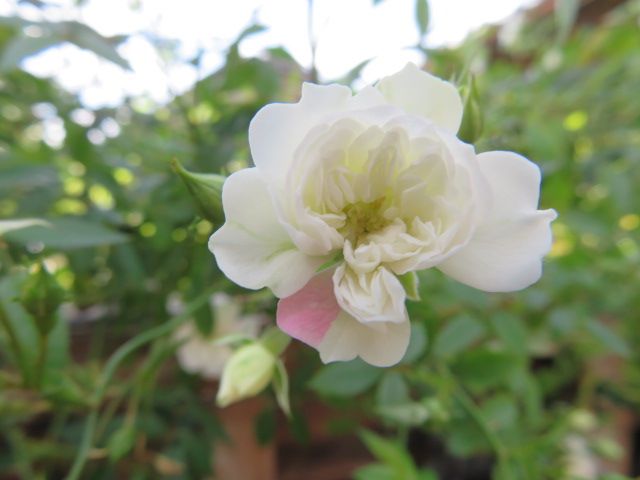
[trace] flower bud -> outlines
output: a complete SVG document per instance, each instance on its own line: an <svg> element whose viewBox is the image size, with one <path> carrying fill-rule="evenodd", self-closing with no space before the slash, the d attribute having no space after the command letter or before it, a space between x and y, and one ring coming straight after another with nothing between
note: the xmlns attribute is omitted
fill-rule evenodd
<svg viewBox="0 0 640 480"><path fill-rule="evenodd" d="M31 314L41 335L46 335L52 330L55 325L55 314L58 308L64 300L65 292L49 272L45 269L43 265L38 265L35 271L30 274L22 286L22 291L20 297L20 301L27 312Z"/></svg>
<svg viewBox="0 0 640 480"><path fill-rule="evenodd" d="M257 395L271 382L277 358L261 343L256 342L244 346L235 351L224 368L217 398L217 405L224 407L241 400Z"/></svg>
<svg viewBox="0 0 640 480"><path fill-rule="evenodd" d="M222 204L222 187L226 177L215 174L209 174L193 173L185 169L175 158L172 162L172 167L177 175L182 179L194 200L202 216L216 225L221 225L224 221L224 216Z"/></svg>
<svg viewBox="0 0 640 480"><path fill-rule="evenodd" d="M597 427L598 423L597 417L591 412L587 410L583 409L577 409L569 414L569 425L577 431L585 433L592 431Z"/></svg>
<svg viewBox="0 0 640 480"><path fill-rule="evenodd" d="M479 102L479 98L477 90L474 76L470 74L467 86L463 87L464 108L462 122L458 133L458 137L465 142L472 143L479 138L483 130L484 120Z"/></svg>

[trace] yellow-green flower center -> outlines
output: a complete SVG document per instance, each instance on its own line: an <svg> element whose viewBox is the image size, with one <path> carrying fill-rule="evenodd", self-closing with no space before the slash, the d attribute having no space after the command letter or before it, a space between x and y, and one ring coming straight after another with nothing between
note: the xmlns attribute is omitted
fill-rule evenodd
<svg viewBox="0 0 640 480"><path fill-rule="evenodd" d="M386 198L381 197L371 202L364 202L360 201L348 205L343 209L346 219L343 227L339 229L341 234L355 245L366 235L372 233L379 231L388 225L391 222L383 215Z"/></svg>

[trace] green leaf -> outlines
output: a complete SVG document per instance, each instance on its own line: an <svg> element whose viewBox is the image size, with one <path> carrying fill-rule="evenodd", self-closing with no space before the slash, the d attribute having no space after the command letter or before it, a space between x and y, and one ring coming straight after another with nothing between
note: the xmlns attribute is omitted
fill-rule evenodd
<svg viewBox="0 0 640 480"><path fill-rule="evenodd" d="M411 327L411 335L409 344L401 363L404 364L411 364L420 358L426 350L428 341L427 331L425 327L422 323L412 322Z"/></svg>
<svg viewBox="0 0 640 480"><path fill-rule="evenodd" d="M526 420L532 425L538 424L541 418L543 407L543 400L541 390L536 378L528 373L525 373L521 378L521 383L522 385L518 392L522 399Z"/></svg>
<svg viewBox="0 0 640 480"><path fill-rule="evenodd" d="M232 63L239 60L239 46L242 41L251 36L261 33L268 28L264 26L259 24L253 24L243 30L230 46L228 51L227 58L227 64Z"/></svg>
<svg viewBox="0 0 640 480"><path fill-rule="evenodd" d="M60 318L56 318L55 326L48 335L48 339L46 363L44 374L44 388L49 395L55 395L59 386L67 389L68 393L72 393L74 386L71 382L65 383L63 379L69 375L66 370L69 360L69 324Z"/></svg>
<svg viewBox="0 0 640 480"><path fill-rule="evenodd" d="M436 355L442 357L452 356L462 351L481 338L485 332L485 328L480 322L469 316L465 315L461 315L456 317L445 326L438 334L435 340L433 351Z"/></svg>
<svg viewBox="0 0 640 480"><path fill-rule="evenodd" d="M88 220L75 218L58 218L46 220L48 225L36 225L13 231L5 234L6 240L14 243L25 244L42 242L45 248L65 250L121 243L128 240L127 236L111 229L100 223Z"/></svg>
<svg viewBox="0 0 640 480"><path fill-rule="evenodd" d="M421 38L426 34L429 24L430 17L428 0L416 0L415 9L415 15L416 21Z"/></svg>
<svg viewBox="0 0 640 480"><path fill-rule="evenodd" d="M493 329L505 347L515 353L526 354L528 347L528 338L527 331L521 319L515 315L499 312L494 315L490 321Z"/></svg>
<svg viewBox="0 0 640 480"><path fill-rule="evenodd" d="M590 319L586 324L586 328L596 340L609 350L625 358L631 357L631 349L626 341L610 328L603 323L595 319Z"/></svg>
<svg viewBox="0 0 640 480"><path fill-rule="evenodd" d="M289 378L283 362L280 358L276 363L276 367L273 376L272 383L276 396L277 403L287 416L291 416L291 412L289 394Z"/></svg>
<svg viewBox="0 0 640 480"><path fill-rule="evenodd" d="M510 353L493 351L485 349L479 349L466 352L460 355L456 361L452 366L452 370L460 379L465 384L471 388L482 389L506 383L513 372L521 365L517 357Z"/></svg>
<svg viewBox="0 0 640 480"><path fill-rule="evenodd" d="M38 37L19 36L15 38L5 47L0 60L0 71L7 71L19 68L22 61L29 57L38 53L59 43L58 39L47 36Z"/></svg>
<svg viewBox="0 0 640 480"><path fill-rule="evenodd" d="M0 221L0 236L4 234L12 231L17 230L36 225L45 226L49 224L45 221L40 219L16 219L12 220L4 220Z"/></svg>
<svg viewBox="0 0 640 480"><path fill-rule="evenodd" d="M351 397L362 393L370 388L380 377L383 371L366 363L359 359L348 362L339 362L330 364L323 367L318 371L310 381L309 385L313 390L322 395L340 397Z"/></svg>
<svg viewBox="0 0 640 480"><path fill-rule="evenodd" d="M405 403L409 401L409 389L406 382L401 374L393 371L389 371L384 374L376 390L376 403L378 407L382 406Z"/></svg>
<svg viewBox="0 0 640 480"><path fill-rule="evenodd" d="M191 172L185 169L177 159L173 159L171 165L174 171L182 180L186 186L201 214L204 218L210 221L215 225L221 225L225 220L222 203L222 188L226 179L223 175L197 173Z"/></svg>
<svg viewBox="0 0 640 480"><path fill-rule="evenodd" d="M430 469L422 469L418 471L418 473L417 480L438 480L439 478L436 472Z"/></svg>
<svg viewBox="0 0 640 480"><path fill-rule="evenodd" d="M516 424L518 420L518 410L515 399L511 396L506 394L500 394L486 400L483 404L481 408L483 416L493 430L497 430L504 429Z"/></svg>
<svg viewBox="0 0 640 480"><path fill-rule="evenodd" d="M407 272L406 274L400 275L397 277L400 282L404 288L408 299L415 301L420 301L419 288L419 278L416 272Z"/></svg>
<svg viewBox="0 0 640 480"><path fill-rule="evenodd" d="M395 442L391 441L371 432L364 431L359 434L362 440L373 455L380 461L392 469L397 480L404 480L415 479L416 473L412 458L402 446Z"/></svg>
<svg viewBox="0 0 640 480"><path fill-rule="evenodd" d="M580 0L555 0L555 17L557 25L557 38L559 42L564 42L568 37L575 22L580 4Z"/></svg>
<svg viewBox="0 0 640 480"><path fill-rule="evenodd" d="M109 458L112 462L116 462L121 459L131 451L134 445L136 437L136 431L133 425L125 424L113 433L108 442L107 447Z"/></svg>
<svg viewBox="0 0 640 480"><path fill-rule="evenodd" d="M0 316L2 333L10 340L11 351L13 359L20 372L24 382L28 385L32 384L35 380L36 361L39 350L39 333L32 319L20 304L15 299L19 296L20 286L24 280L24 275L13 275L0 279Z"/></svg>
<svg viewBox="0 0 640 480"><path fill-rule="evenodd" d="M484 119L474 75L469 75L469 79L467 84L463 90L464 106L462 122L458 132L458 137L465 142L470 143L475 143L480 137L484 128Z"/></svg>
<svg viewBox="0 0 640 480"><path fill-rule="evenodd" d="M456 456L465 457L481 452L485 452L491 450L484 434L479 428L475 422L471 421L467 418L462 419L458 419L449 423L448 428L449 433L446 438L448 450Z"/></svg>
<svg viewBox="0 0 640 480"><path fill-rule="evenodd" d="M349 71L343 76L331 83L335 83L347 85L351 85L355 80L359 78L363 69L372 61L372 57L361 62Z"/></svg>
<svg viewBox="0 0 640 480"><path fill-rule="evenodd" d="M319 273L330 269L344 261L343 250L339 250L334 257L322 264L317 268L316 273Z"/></svg>
<svg viewBox="0 0 640 480"><path fill-rule="evenodd" d="M395 424L412 427L416 427L421 425L431 417L431 414L428 407L425 403L415 402L407 402L400 404L394 404L381 406L376 408L376 413L385 419Z"/></svg>
<svg viewBox="0 0 640 480"><path fill-rule="evenodd" d="M117 51L113 44L120 41L119 37L114 41L103 36L85 24L73 21L67 21L56 24L52 24L54 31L62 36L62 39L74 44L79 47L90 51L102 58L107 60L125 69L130 69L130 65Z"/></svg>
<svg viewBox="0 0 640 480"><path fill-rule="evenodd" d="M398 480L392 468L386 465L374 463L360 468L355 472L353 476L354 480Z"/></svg>

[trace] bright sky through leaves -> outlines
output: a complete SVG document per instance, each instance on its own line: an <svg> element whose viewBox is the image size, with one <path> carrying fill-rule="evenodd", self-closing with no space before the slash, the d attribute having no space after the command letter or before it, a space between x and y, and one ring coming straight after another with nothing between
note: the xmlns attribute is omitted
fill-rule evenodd
<svg viewBox="0 0 640 480"><path fill-rule="evenodd" d="M119 104L125 95L145 96L157 102L167 101L172 94L185 91L198 79L207 75L223 64L223 51L244 29L255 21L269 27L266 32L248 38L241 45L242 55L253 56L271 46L283 46L301 65L308 66L311 59L307 26L307 2L302 0L238 0L233 2L218 0L143 0L137 1L115 0L87 0L82 7L76 7L73 0L51 0L45 14L47 20L78 20L84 22L105 36L126 35L130 37L118 50L132 64L133 72L128 72L70 44L51 49L27 61L25 67L35 75L55 76L64 87L80 94L81 100L90 107ZM420 61L420 54L405 47L416 45L418 34L414 18L414 0L385 0L374 6L372 0L316 0L313 27L317 40L317 66L322 80L336 80L365 59L374 59L362 72L364 82L368 83L397 70L408 61ZM432 22L426 44L435 46L458 43L471 31L484 24L503 20L523 6L533 4L536 0L494 0L490 2L477 2L473 0L430 0ZM0 15L12 15L18 10L24 17L33 20L43 19L40 10L27 4L17 7L15 0L0 0ZM150 43L159 39L178 47L179 59L161 59ZM194 58L200 52L204 52L198 68L184 61Z"/></svg>

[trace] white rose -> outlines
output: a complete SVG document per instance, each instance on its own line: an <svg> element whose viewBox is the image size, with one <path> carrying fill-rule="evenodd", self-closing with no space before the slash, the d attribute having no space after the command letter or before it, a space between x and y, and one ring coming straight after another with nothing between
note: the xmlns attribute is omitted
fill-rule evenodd
<svg viewBox="0 0 640 480"><path fill-rule="evenodd" d="M476 154L473 147L455 137L462 118L462 102L455 87L408 64L403 70L354 95L347 86L303 84L301 100L295 104L270 104L261 109L250 123L249 140L255 167L238 171L228 178L222 191L226 222L211 238L209 245L223 273L241 286L254 289L268 287L280 298L277 321L282 330L318 349L323 361L350 360L357 356L374 365L387 366L399 361L406 350L411 330L404 305L406 294L397 275L433 267L463 283L492 293L523 289L540 278L542 258L551 246L550 222L557 216L553 210L538 211L540 172L537 166L518 154L499 151ZM343 259L333 271L317 273L319 267L342 253Z"/></svg>

